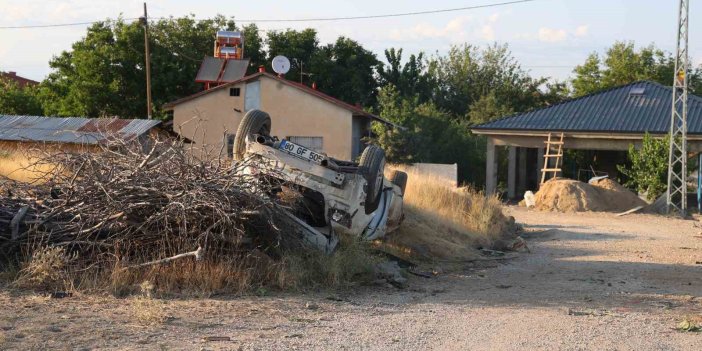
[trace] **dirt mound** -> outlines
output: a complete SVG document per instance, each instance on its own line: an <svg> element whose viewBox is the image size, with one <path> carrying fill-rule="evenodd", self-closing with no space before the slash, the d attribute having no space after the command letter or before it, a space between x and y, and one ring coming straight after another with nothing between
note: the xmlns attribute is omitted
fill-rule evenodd
<svg viewBox="0 0 702 351"><path fill-rule="evenodd" d="M540 189L535 195L535 208L548 211L553 210L564 212L597 211L605 211L601 203L599 193L589 184L574 180L568 179L552 179L543 184Z"/></svg>
<svg viewBox="0 0 702 351"><path fill-rule="evenodd" d="M645 206L648 204L631 191L615 181L608 178L604 178L596 181L593 181L592 184L599 193L604 204L607 209L604 211L610 211L621 212L640 206Z"/></svg>
<svg viewBox="0 0 702 351"><path fill-rule="evenodd" d="M573 212L594 211L622 212L638 206L643 206L647 204L635 194L611 179L602 179L595 181L591 184L569 179L557 178L545 183L535 195L535 208L547 211Z"/></svg>

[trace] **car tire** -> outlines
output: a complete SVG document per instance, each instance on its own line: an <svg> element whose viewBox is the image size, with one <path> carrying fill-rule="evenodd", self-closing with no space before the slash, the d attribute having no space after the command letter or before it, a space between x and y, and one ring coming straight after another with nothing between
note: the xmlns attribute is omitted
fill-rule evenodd
<svg viewBox="0 0 702 351"><path fill-rule="evenodd" d="M396 185L401 189L401 193L404 197L406 185L408 180L408 176L407 173L400 171L395 170L391 173L390 180L391 182Z"/></svg>
<svg viewBox="0 0 702 351"><path fill-rule="evenodd" d="M359 164L362 173L367 182L365 204L364 206L367 214L371 213L376 210L379 204L380 194L383 187L385 160L385 155L383 150L377 146L373 145L370 145L366 147L361 156Z"/></svg>
<svg viewBox="0 0 702 351"><path fill-rule="evenodd" d="M263 111L254 109L247 112L240 123L236 132L233 147L232 153L234 160L238 161L243 160L246 149L246 138L257 134L266 136L270 136L271 128L272 125L270 115Z"/></svg>

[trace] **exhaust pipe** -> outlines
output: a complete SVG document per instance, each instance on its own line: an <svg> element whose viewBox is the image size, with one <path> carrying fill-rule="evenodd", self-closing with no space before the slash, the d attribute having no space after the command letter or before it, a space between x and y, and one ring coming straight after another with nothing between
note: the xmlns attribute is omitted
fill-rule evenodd
<svg viewBox="0 0 702 351"><path fill-rule="evenodd" d="M257 142L264 145L271 146L274 144L274 140L272 138L265 136L257 134L255 137L256 142Z"/></svg>

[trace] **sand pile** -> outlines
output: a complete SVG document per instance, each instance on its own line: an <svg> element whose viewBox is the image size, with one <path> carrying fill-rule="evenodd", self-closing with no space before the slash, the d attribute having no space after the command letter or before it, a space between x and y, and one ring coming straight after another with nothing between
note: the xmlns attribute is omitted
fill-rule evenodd
<svg viewBox="0 0 702 351"><path fill-rule="evenodd" d="M569 179L558 178L547 181L535 195L535 209L550 211L571 212L594 211L622 212L638 206L645 206L646 202L642 200L635 194L615 181L606 178L595 181L591 184Z"/></svg>
<svg viewBox="0 0 702 351"><path fill-rule="evenodd" d="M608 178L593 181L593 185L600 194L603 202L608 209L607 211L612 211L621 212L640 206L644 206L648 205L645 201L640 198L633 192L615 181Z"/></svg>

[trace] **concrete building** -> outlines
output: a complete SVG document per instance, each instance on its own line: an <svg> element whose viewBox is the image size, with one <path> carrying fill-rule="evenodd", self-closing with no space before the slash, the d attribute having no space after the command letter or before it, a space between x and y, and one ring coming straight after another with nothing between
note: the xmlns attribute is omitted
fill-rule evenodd
<svg viewBox="0 0 702 351"><path fill-rule="evenodd" d="M371 121L388 122L356 106L346 103L307 86L264 72L259 72L166 104L164 108L173 112L173 130L191 141L191 146L203 154L214 156L218 155L231 157L234 135L243 116L251 109L260 109L270 114L272 121L272 135L287 139L316 150L325 152L332 157L345 160L352 160L360 154L365 146L361 138L369 135Z"/></svg>
<svg viewBox="0 0 702 351"><path fill-rule="evenodd" d="M648 133L655 137L664 137L669 132L672 103L672 88L648 81L640 81L562 102L548 107L509 116L479 125L471 129L474 134L487 136L486 193L495 193L497 186L497 147L506 147L508 156L507 169L507 198L518 198L527 190L537 190L540 182L544 159L545 140L550 132L556 135L564 134L564 149L589 150L600 154L604 161L606 173L616 172L616 164L626 161L625 153L631 144L639 148L644 135ZM691 155L702 153L702 98L690 94L688 102L688 150Z"/></svg>

